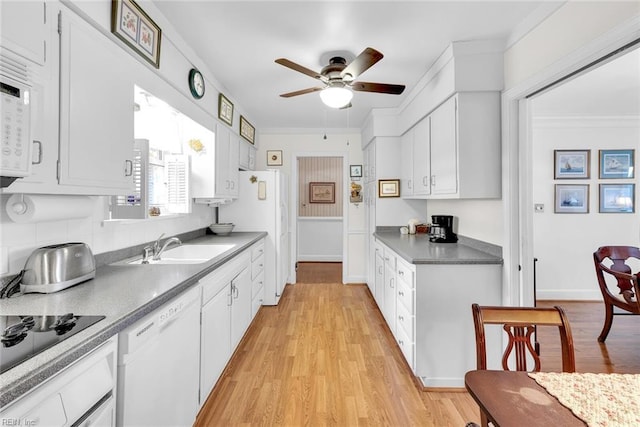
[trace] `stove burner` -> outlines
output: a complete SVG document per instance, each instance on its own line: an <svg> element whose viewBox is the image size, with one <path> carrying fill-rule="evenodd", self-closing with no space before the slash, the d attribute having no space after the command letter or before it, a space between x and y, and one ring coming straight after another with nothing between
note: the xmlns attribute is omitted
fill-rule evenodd
<svg viewBox="0 0 640 427"><path fill-rule="evenodd" d="M4 325L4 330L0 329L0 340L2 344L0 348L0 374L41 352L47 349L103 319L105 316L85 316L68 313L61 316L31 316L0 316L0 325Z"/></svg>
<svg viewBox="0 0 640 427"><path fill-rule="evenodd" d="M27 316L22 318L20 322L11 325L6 328L5 329L1 337L1 341L4 343L6 341L11 341L24 334L25 336L28 330L32 329L35 323L32 316Z"/></svg>

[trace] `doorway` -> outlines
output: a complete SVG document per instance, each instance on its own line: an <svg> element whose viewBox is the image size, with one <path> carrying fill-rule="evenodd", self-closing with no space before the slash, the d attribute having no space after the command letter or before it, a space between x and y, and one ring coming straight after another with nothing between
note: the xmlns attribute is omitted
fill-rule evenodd
<svg viewBox="0 0 640 427"><path fill-rule="evenodd" d="M506 284L503 299L505 305L533 306L535 302L535 256L533 240L534 228L533 166L532 109L531 94L553 86L558 80L558 76L575 76L578 70L581 72L589 68L587 65L599 63L605 53L616 52L616 56L620 56L624 48L628 48L638 43L638 34L635 29L624 27L625 35L606 35L585 46L578 52L550 66L522 84L506 91L503 95L503 156L505 160L504 191L504 201L505 217L510 219L505 226L505 272L504 279Z"/></svg>
<svg viewBox="0 0 640 427"><path fill-rule="evenodd" d="M598 247L610 244L637 245L640 226L635 215L635 174L633 170L633 154L638 153L640 137L640 49L635 48L589 68L574 78L531 98L532 190L533 215L532 224L532 241L535 258L535 296L537 300L601 300L601 295L595 281L592 254ZM630 197L617 199L628 201L629 205L609 203L610 195L626 193ZM607 166L607 160L620 159L620 172L612 173ZM623 163L630 168L622 174Z"/></svg>
<svg viewBox="0 0 640 427"><path fill-rule="evenodd" d="M292 171L292 183L296 186L292 193L292 204L291 211L295 219L292 241L292 253L295 257L295 265L305 262L316 263L338 263L340 268L340 283L344 283L343 267L345 259L347 221L344 185L346 173L346 153L338 152L323 152L321 153L298 153L294 155L295 166ZM295 282L298 281L296 271Z"/></svg>

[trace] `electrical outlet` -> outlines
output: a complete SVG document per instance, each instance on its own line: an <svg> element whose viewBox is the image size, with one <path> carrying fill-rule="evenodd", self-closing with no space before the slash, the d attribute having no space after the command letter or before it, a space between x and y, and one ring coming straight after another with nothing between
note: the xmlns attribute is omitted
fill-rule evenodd
<svg viewBox="0 0 640 427"><path fill-rule="evenodd" d="M534 211L537 213L543 213L544 211L544 204L535 204L534 207Z"/></svg>

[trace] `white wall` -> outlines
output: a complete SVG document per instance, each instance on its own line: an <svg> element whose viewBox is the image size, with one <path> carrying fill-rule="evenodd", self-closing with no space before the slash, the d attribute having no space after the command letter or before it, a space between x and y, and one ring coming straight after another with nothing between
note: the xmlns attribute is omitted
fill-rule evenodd
<svg viewBox="0 0 640 427"><path fill-rule="evenodd" d="M266 150L283 150L283 166L277 168L284 171L289 177L293 177L293 170L296 166L295 160L297 156L310 156L342 153L345 157L346 168L348 172L348 166L354 164L362 165L362 155L361 138L359 129L347 129L328 131L324 140L325 130L272 130L267 133L260 133L260 143L256 156L256 170L266 169ZM366 280L365 261L366 243L365 236L366 230L363 204L348 203L348 207L344 213L347 233L344 248L343 280L347 283L361 283ZM296 187L291 180L291 187L289 205L292 210L290 216L292 226L296 215L293 197ZM343 195L348 199L350 193L346 188ZM344 180L345 185L349 185L350 181L347 175ZM291 277L296 276L293 271Z"/></svg>
<svg viewBox="0 0 640 427"><path fill-rule="evenodd" d="M537 297L541 299L590 299L597 300L601 298L594 272L592 254L598 247L606 245L624 245L637 246L640 233L640 222L637 213L599 213L599 184L636 183L636 203L639 189L637 174L635 179L608 179L602 180L598 178L599 160L598 151L602 149L633 149L640 153L640 118L632 117L626 119L609 117L567 118L538 118L533 121L534 166L533 171L533 191L534 203L544 204L544 212L534 214L533 235L534 250L537 258ZM590 179L554 180L553 158L555 149L591 149ZM589 214L554 214L554 184L588 184L590 192ZM636 166L638 161L636 153Z"/></svg>

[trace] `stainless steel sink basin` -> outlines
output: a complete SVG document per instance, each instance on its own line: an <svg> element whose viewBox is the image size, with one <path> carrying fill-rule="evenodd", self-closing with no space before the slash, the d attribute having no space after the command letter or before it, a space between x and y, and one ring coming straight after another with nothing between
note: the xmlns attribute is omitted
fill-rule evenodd
<svg viewBox="0 0 640 427"><path fill-rule="evenodd" d="M195 245L187 245L179 246L166 250L162 255L160 260L156 260L148 259L148 264L197 264L206 262L216 257L233 248L235 245L231 244ZM142 264L142 256L138 258L117 263L118 264Z"/></svg>

